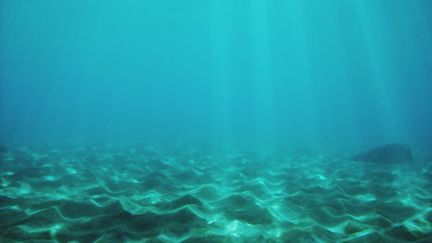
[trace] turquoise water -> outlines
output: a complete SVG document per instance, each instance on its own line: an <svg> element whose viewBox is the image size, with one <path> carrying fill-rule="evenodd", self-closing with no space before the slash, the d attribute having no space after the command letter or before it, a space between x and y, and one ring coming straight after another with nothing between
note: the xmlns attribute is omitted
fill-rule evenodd
<svg viewBox="0 0 432 243"><path fill-rule="evenodd" d="M42 240L92 242L154 241L159 242L324 242L346 241L359 242L432 241L432 128L432 2L425 0L281 1L246 0L236 1L217 0L105 1L95 0L53 1L2 0L0 4L0 215L0 241ZM352 155L393 141L410 145L415 160L395 163L352 161Z"/></svg>

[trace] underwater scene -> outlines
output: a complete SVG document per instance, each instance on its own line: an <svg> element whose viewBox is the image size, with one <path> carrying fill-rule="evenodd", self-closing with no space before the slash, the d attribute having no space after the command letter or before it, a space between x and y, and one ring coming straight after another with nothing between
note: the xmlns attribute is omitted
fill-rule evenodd
<svg viewBox="0 0 432 243"><path fill-rule="evenodd" d="M164 0L154 1L132 0L87 0L59 1L0 0L0 242L276 242L357 242L432 242L432 0L237 0Z"/></svg>

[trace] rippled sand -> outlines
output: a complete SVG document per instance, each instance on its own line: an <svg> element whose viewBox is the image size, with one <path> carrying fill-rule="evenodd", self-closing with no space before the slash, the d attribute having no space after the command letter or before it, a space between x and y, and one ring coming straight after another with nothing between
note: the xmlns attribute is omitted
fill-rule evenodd
<svg viewBox="0 0 432 243"><path fill-rule="evenodd" d="M432 242L432 173L410 166L383 166L354 162L338 157L320 154L287 154L228 150L136 148L119 149L74 147L65 150L41 149L16 149L1 157L0 184L0 241L46 240L90 242L325 242Z"/></svg>

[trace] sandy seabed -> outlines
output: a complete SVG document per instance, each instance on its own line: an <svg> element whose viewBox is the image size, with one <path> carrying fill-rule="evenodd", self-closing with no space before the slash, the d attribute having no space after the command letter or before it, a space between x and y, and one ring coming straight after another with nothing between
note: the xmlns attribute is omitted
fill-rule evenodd
<svg viewBox="0 0 432 243"><path fill-rule="evenodd" d="M41 148L37 149L15 148L0 157L0 242L32 241L85 242L411 242L432 242L432 173L421 166L367 164L351 161L341 156L333 156L317 153L283 153L226 149L217 150L146 147L138 148L75 147L65 149Z"/></svg>

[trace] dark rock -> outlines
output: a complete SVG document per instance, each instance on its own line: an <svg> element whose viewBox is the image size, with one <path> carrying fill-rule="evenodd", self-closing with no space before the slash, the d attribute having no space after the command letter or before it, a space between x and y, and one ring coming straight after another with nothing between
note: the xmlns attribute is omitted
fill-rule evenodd
<svg viewBox="0 0 432 243"><path fill-rule="evenodd" d="M423 167L422 173L427 179L428 177L428 181L432 183L432 163L429 163L424 169Z"/></svg>
<svg viewBox="0 0 432 243"><path fill-rule="evenodd" d="M5 146L1 144L0 145L0 154L7 153L8 152L8 148L7 150L6 146Z"/></svg>
<svg viewBox="0 0 432 243"><path fill-rule="evenodd" d="M291 155L295 158L304 157L308 157L313 155L314 154L312 150L310 148L302 146L301 146L292 150Z"/></svg>
<svg viewBox="0 0 432 243"><path fill-rule="evenodd" d="M410 162L414 161L414 159L410 148L408 145L404 144L392 143L394 144L389 144L374 148L364 153L362 153L352 157L353 160L358 161L372 162L381 163L389 163L406 162Z"/></svg>

